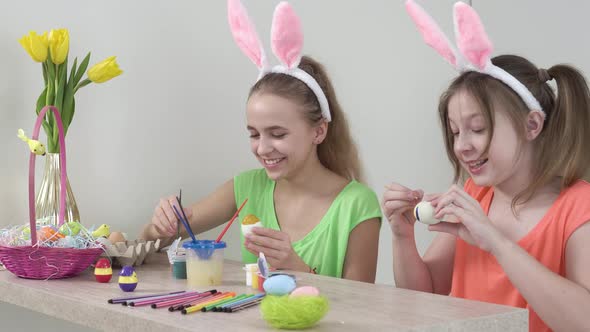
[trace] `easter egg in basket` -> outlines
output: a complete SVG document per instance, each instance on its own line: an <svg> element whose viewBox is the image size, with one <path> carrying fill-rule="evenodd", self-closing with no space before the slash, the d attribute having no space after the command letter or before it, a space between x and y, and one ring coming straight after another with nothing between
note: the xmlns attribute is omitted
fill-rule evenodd
<svg viewBox="0 0 590 332"><path fill-rule="evenodd" d="M82 227L80 223L75 221L72 221L65 223L59 228L59 232L64 235L69 236L74 236L79 234L81 230Z"/></svg>

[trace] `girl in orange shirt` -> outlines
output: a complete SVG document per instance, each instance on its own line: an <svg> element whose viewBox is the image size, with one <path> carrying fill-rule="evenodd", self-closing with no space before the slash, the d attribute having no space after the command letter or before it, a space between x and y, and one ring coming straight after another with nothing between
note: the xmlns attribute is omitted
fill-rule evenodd
<svg viewBox="0 0 590 332"><path fill-rule="evenodd" d="M507 54L490 59L491 44L476 13L465 3L455 4L455 11L458 51L454 50L428 15L412 1L407 1L407 8L428 43L461 72L441 97L439 111L448 156L455 169L455 181L468 178L463 188L455 185L442 195L424 195L422 190L391 184L383 196L383 208L392 228L395 283L399 287L530 309L529 325L531 331L577 331L590 329L590 184L581 179L590 165L590 92L582 74L571 66L556 65L547 70L540 69L522 57ZM415 245L413 207L422 199L429 201L435 208L435 219L456 219L429 226L429 230L440 232L422 258ZM557 88L555 93L548 82L554 82Z"/></svg>

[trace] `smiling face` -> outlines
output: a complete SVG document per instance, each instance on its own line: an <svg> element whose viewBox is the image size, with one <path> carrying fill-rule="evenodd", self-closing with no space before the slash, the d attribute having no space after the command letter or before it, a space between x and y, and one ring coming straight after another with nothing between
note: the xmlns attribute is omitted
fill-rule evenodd
<svg viewBox="0 0 590 332"><path fill-rule="evenodd" d="M508 195L513 195L512 208L530 201L536 194L545 189L552 193L557 189L569 186L587 174L590 163L590 154L586 153L590 135L588 124L590 120L590 98L588 94L588 85L580 72L569 66L553 66L545 74L527 59L514 55L503 55L492 58L491 62L511 75L528 89L541 106L540 110L530 110L517 93L501 81L489 75L473 71L464 72L454 79L439 100L438 113L442 128L447 155L454 168L455 177L454 181L459 182L470 175L478 185L493 185ZM547 82L547 74L556 82Z"/></svg>
<svg viewBox="0 0 590 332"><path fill-rule="evenodd" d="M498 186L525 185L530 181L530 177L533 171L533 141L542 127L542 123L537 114L529 113L522 118L511 116L509 111L503 103L493 102L487 110L466 90L462 89L450 97L448 105L448 133L451 137L446 138L452 143L453 152L457 162L461 167L473 180L478 186Z"/></svg>
<svg viewBox="0 0 590 332"><path fill-rule="evenodd" d="M304 116L304 111L301 106L289 99L267 93L256 93L250 96L247 105L247 126L250 136L251 150L257 159L265 169L269 177L275 181L282 178L292 178L308 165L318 159L317 154L318 134L320 126L311 126Z"/></svg>
<svg viewBox="0 0 590 332"><path fill-rule="evenodd" d="M495 106L493 115L493 133L491 133L492 127L488 122L479 104L472 96L462 89L450 98L448 109L448 121L452 137L454 154L463 169L468 173L475 183L481 186L494 186L502 183L510 179L522 169L530 169L530 165L523 163L524 159L518 157L525 153L521 136L516 130L505 110L499 105Z"/></svg>

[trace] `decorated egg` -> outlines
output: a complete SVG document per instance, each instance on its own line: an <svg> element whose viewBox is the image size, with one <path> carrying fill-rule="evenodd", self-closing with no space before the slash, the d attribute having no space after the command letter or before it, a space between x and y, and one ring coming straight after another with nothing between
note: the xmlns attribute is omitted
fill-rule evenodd
<svg viewBox="0 0 590 332"><path fill-rule="evenodd" d="M111 280L112 276L112 270L110 261L106 258L100 258L95 265L95 268L94 272L95 276L97 282L103 283L107 283Z"/></svg>
<svg viewBox="0 0 590 332"><path fill-rule="evenodd" d="M286 275L274 275L269 278L264 282L263 286L264 290L267 294L280 296L288 294L296 288L296 284L294 278L290 276Z"/></svg>
<svg viewBox="0 0 590 332"><path fill-rule="evenodd" d="M319 291L316 287L310 286L305 286L297 288L291 292L290 297L305 296L319 296Z"/></svg>
<svg viewBox="0 0 590 332"><path fill-rule="evenodd" d="M65 223L59 228L59 232L64 235L69 236L73 236L78 235L81 229L81 224L78 222L74 221L70 221L70 222Z"/></svg>
<svg viewBox="0 0 590 332"><path fill-rule="evenodd" d="M126 292L130 292L134 290L136 287L138 283L138 279L135 271L133 267L131 266L124 266L120 272L118 282L121 289Z"/></svg>
<svg viewBox="0 0 590 332"><path fill-rule="evenodd" d="M414 211L414 217L420 222L426 224L436 224L441 221L435 218L434 219L435 210L431 203L427 201L422 201L415 206Z"/></svg>
<svg viewBox="0 0 590 332"><path fill-rule="evenodd" d="M53 242L63 238L65 238L65 236L49 226L43 226L39 231L37 235L39 241L48 241Z"/></svg>
<svg viewBox="0 0 590 332"><path fill-rule="evenodd" d="M263 227L261 222L260 221L256 216L252 214L247 214L243 219L241 225L241 229L244 236L250 233L253 227Z"/></svg>
<svg viewBox="0 0 590 332"><path fill-rule="evenodd" d="M110 234L110 229L108 225L104 224L101 224L97 229L92 232L92 236L95 238L104 237L108 237Z"/></svg>

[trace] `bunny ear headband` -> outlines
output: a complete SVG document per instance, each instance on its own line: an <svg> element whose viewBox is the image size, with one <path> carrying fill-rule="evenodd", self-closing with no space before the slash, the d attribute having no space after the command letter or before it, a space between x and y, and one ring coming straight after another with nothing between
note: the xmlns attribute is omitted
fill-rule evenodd
<svg viewBox="0 0 590 332"><path fill-rule="evenodd" d="M517 93L531 111L539 112L545 118L545 113L537 99L533 95L524 85L513 76L504 70L491 63L490 56L494 47L485 32L484 27L478 15L473 8L462 2L457 2L454 6L454 23L457 47L459 51L454 48L440 28L427 12L412 0L406 0L406 9L422 35L426 43L433 48L459 72L475 71L489 75L503 82Z"/></svg>
<svg viewBox="0 0 590 332"><path fill-rule="evenodd" d="M275 7L271 31L271 43L272 51L282 64L270 68L263 46L259 39L254 25L240 0L228 0L228 18L231 31L235 41L242 51L256 65L260 72L258 80L269 73L282 73L297 78L308 86L315 94L319 103L323 117L327 122L331 121L329 106L326 96L316 80L306 72L298 68L301 58L301 52L303 44L303 36L300 21L290 4L282 2Z"/></svg>

